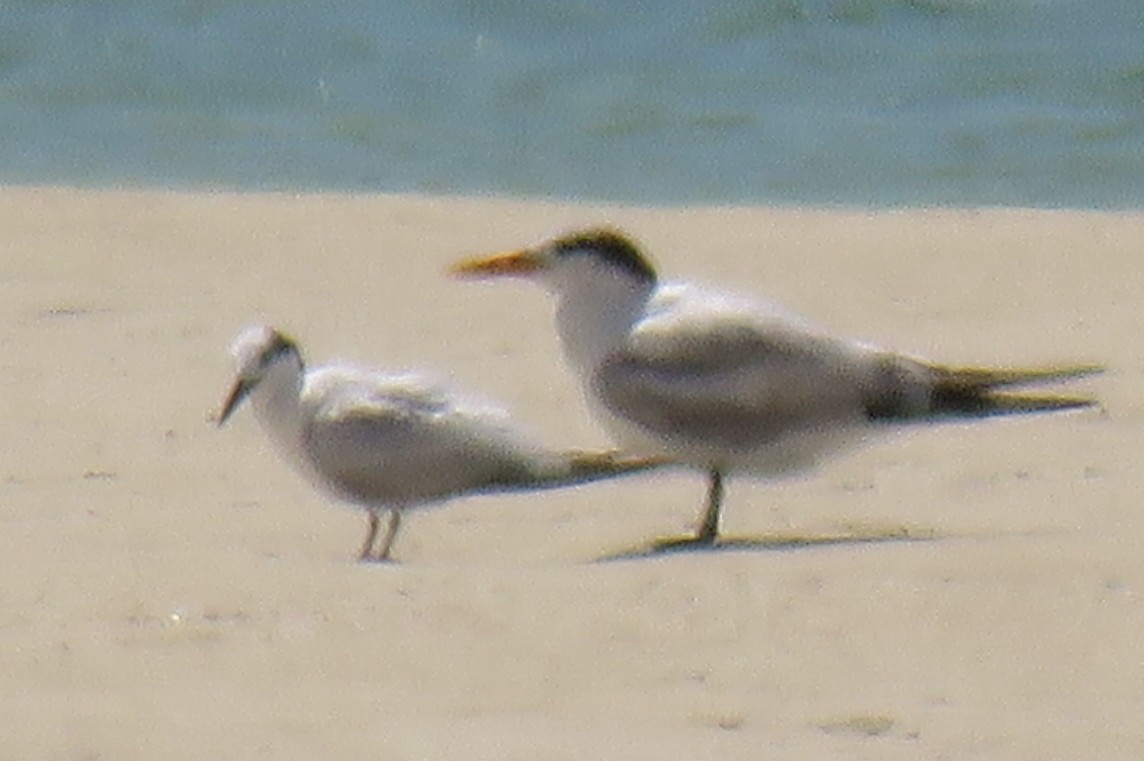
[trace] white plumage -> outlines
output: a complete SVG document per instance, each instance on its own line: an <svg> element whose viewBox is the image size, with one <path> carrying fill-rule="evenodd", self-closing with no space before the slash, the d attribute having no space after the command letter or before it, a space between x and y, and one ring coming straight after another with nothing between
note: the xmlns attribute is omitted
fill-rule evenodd
<svg viewBox="0 0 1144 761"><path fill-rule="evenodd" d="M840 449L868 439L888 424L1068 409L1093 405L1091 399L1004 393L1004 387L1073 378L1099 371L1091 366L1020 370L966 369L944 367L863 343L835 337L773 304L687 283L659 283L655 272L632 239L613 229L592 229L566 235L535 247L459 262L452 271L464 277L519 276L537 281L555 297L557 329L567 361L578 376L591 409L617 442L630 451L662 454L707 471L711 477L707 506L693 542L708 544L716 542L724 475L735 471L767 476L809 469Z"/></svg>
<svg viewBox="0 0 1144 761"><path fill-rule="evenodd" d="M370 526L359 557L387 559L404 510L465 494L560 487L649 468L659 463L647 458L623 458L614 453L554 452L539 445L512 423L506 411L422 374L376 372L352 366L334 365L306 370L296 343L272 327L260 326L243 331L232 347L238 374L219 418L220 426L248 396L255 416L284 458L323 492L367 509ZM374 553L381 510L390 510L389 528L378 552Z"/></svg>

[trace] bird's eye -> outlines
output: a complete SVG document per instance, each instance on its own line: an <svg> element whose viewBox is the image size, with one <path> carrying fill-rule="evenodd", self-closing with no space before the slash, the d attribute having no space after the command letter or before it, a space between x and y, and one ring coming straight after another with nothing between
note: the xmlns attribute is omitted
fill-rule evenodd
<svg viewBox="0 0 1144 761"><path fill-rule="evenodd" d="M261 355L259 364L261 369L267 368L289 353L295 351L294 344L287 339L279 338Z"/></svg>

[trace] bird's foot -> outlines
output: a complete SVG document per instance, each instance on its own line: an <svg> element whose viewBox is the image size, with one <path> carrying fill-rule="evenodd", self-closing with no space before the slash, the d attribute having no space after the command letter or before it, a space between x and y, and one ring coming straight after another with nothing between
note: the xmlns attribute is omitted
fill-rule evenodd
<svg viewBox="0 0 1144 761"><path fill-rule="evenodd" d="M718 535L701 533L694 535L659 538L653 541L652 548L653 552L695 551L715 548L719 544Z"/></svg>
<svg viewBox="0 0 1144 761"><path fill-rule="evenodd" d="M358 556L358 561L361 563L387 565L396 565L398 562L388 555L379 555L363 553Z"/></svg>

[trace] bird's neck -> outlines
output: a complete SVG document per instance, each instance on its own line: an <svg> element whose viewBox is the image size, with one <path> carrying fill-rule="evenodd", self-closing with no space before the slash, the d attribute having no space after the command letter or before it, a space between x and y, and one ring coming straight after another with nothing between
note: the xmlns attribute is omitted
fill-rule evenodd
<svg viewBox="0 0 1144 761"><path fill-rule="evenodd" d="M300 399L303 385L303 371L300 365L286 360L269 369L251 394L250 402L256 418L277 447L292 453L301 440L304 423Z"/></svg>
<svg viewBox="0 0 1144 761"><path fill-rule="evenodd" d="M558 296L556 312L557 326L566 358L583 379L590 377L600 362L622 344L635 324L642 316L655 287L653 283L642 283L620 278L608 278L578 283L571 287L562 289Z"/></svg>

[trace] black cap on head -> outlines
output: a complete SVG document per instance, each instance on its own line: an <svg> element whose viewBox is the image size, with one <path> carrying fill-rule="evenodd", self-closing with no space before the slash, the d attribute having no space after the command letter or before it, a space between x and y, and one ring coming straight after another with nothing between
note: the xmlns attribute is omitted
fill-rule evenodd
<svg viewBox="0 0 1144 761"><path fill-rule="evenodd" d="M602 227L573 232L552 241L551 248L559 256L588 254L597 256L611 265L628 273L641 281L652 283L656 281L656 273L635 242L624 233L614 228Z"/></svg>
<svg viewBox="0 0 1144 761"><path fill-rule="evenodd" d="M285 354L296 354L300 359L300 351L296 343L293 339L276 329L272 330L268 343L262 352L261 361L262 368L268 366Z"/></svg>

